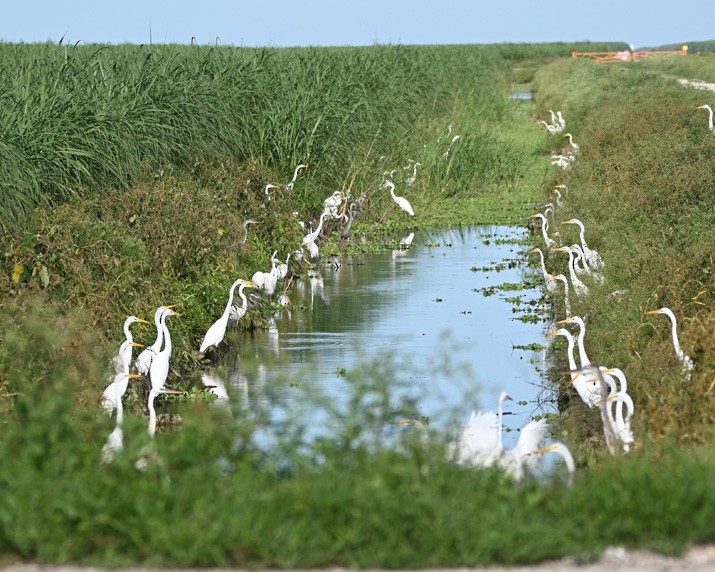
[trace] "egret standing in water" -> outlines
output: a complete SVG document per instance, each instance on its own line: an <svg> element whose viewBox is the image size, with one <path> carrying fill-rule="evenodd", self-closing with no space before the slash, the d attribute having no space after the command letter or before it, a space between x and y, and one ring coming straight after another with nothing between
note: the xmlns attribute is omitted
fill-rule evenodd
<svg viewBox="0 0 715 572"><path fill-rule="evenodd" d="M660 314L668 316L671 322L671 329L672 339L676 355L681 363L681 373L689 380L691 376L691 373L695 366L693 361L682 349L680 345L677 330L677 321L673 312L668 307L663 307L659 309L646 312L646 314Z"/></svg>
<svg viewBox="0 0 715 572"><path fill-rule="evenodd" d="M145 348L136 359L135 366L138 372L143 375L148 375L153 357L161 350L163 339L163 333L160 323L161 317L164 311L175 306L176 305L170 305L168 306L159 306L155 312L154 321L157 331L157 336L155 342L150 346Z"/></svg>
<svg viewBox="0 0 715 572"><path fill-rule="evenodd" d="M394 195L395 186L393 182L388 180L384 184L384 188L389 188L391 196L396 203L400 208L406 212L411 216L414 216L414 212L411 205L409 201L403 197Z"/></svg>
<svg viewBox="0 0 715 572"><path fill-rule="evenodd" d="M217 347L223 339L228 325L233 306L233 302L234 292L237 286L239 287L239 295L244 302L244 306L247 310L247 301L242 289L247 287L256 288L256 286L253 282L241 279L237 279L230 287L228 301L222 314L210 327L207 331L201 344L199 351L204 352L210 347ZM238 321L238 316L234 321ZM238 314L238 308L235 313ZM243 313L245 314L245 308Z"/></svg>
<svg viewBox="0 0 715 572"><path fill-rule="evenodd" d="M472 412L468 421L461 429L453 446L454 451L452 457L457 464L474 467L478 466L485 467L492 466L503 455L502 434L503 401L513 400L507 393L501 392L498 403L498 412Z"/></svg>
<svg viewBox="0 0 715 572"><path fill-rule="evenodd" d="M171 316L180 316L180 314L166 307L160 318L160 326L162 331L164 344L162 349L152 359L149 373L151 382L151 388L148 399L148 406L150 417L148 428L149 435L153 437L156 431L156 412L154 406L155 398L160 394L182 394L183 392L167 388L165 384L169 371L169 364L172 351L172 346L171 337L166 323L166 319Z"/></svg>

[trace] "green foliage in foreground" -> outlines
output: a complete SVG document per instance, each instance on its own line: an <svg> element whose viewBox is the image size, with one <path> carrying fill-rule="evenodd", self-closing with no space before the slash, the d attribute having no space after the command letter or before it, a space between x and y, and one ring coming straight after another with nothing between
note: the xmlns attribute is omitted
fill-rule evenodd
<svg viewBox="0 0 715 572"><path fill-rule="evenodd" d="M402 380L394 362L380 359L347 376L357 396L342 407L324 399L331 433L309 441L309 428L292 418L269 424L266 405L211 407L198 405L185 413L183 429L157 438L149 449L144 420L129 416L125 425L126 449L109 465L99 464L99 451L112 423L76 406L75 391L88 369L68 359L53 379L30 385L18 401L17 421L4 426L0 449L0 552L7 559L106 565L313 567L334 565L401 568L535 562L568 554L591 560L608 546L646 547L675 553L691 543L715 540L715 489L710 485L715 459L710 451L678 448L661 455L635 455L622 459L604 459L596 466L579 472L571 489L562 478L563 466L556 466L551 477L516 485L497 471L465 470L445 461L441 435L430 428L429 444L410 428L388 423L411 410L395 396L410 380ZM42 322L36 321L32 332L42 344ZM141 472L134 466L138 458L147 459L149 467ZM32 350L13 344L18 360ZM275 437L275 447L266 447L266 434ZM35 367L25 369L28 382L36 373Z"/></svg>

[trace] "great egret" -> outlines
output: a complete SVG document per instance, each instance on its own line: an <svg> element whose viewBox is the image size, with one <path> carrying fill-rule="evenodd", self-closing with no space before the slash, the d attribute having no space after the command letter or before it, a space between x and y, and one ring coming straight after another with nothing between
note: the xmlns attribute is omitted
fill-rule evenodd
<svg viewBox="0 0 715 572"><path fill-rule="evenodd" d="M561 127L562 131L565 127L565 120L562 115L561 110L557 111L557 118L556 120L558 124Z"/></svg>
<svg viewBox="0 0 715 572"><path fill-rule="evenodd" d="M709 105L705 104L697 107L697 109L705 109L707 110L709 114L708 127L711 132L715 132L715 127L713 121L713 111L712 109Z"/></svg>
<svg viewBox="0 0 715 572"><path fill-rule="evenodd" d="M551 190L556 196L556 205L561 208L563 206L563 202L562 195L558 187Z"/></svg>
<svg viewBox="0 0 715 572"><path fill-rule="evenodd" d="M130 374L128 366L121 371L113 376L113 380L105 389L102 396L101 405L109 416L116 408L118 416L122 406L122 399L127 389L130 378L144 378L139 374Z"/></svg>
<svg viewBox="0 0 715 572"><path fill-rule="evenodd" d="M239 295L244 303L242 315L245 314L247 307L247 300L242 290L247 287L256 288L256 286L253 282L241 279L237 279L230 287L228 301L222 314L210 327L207 331L201 344L199 351L204 352L210 347L217 347L223 339L228 325L233 306L233 302L234 292L237 286L239 287ZM236 317L236 321L240 318ZM237 314L239 309L236 309Z"/></svg>
<svg viewBox="0 0 715 572"><path fill-rule="evenodd" d="M289 272L289 264L291 253L288 253L285 262L280 262L276 267L276 275L279 280L285 279Z"/></svg>
<svg viewBox="0 0 715 572"><path fill-rule="evenodd" d="M582 297L588 295L589 291L587 286L577 277L574 266L574 257L573 252L570 247L566 246L552 249L555 252L566 252L569 257L569 262L568 264L570 277L574 291L578 297Z"/></svg>
<svg viewBox="0 0 715 572"><path fill-rule="evenodd" d="M573 141L573 137L571 133L567 133L563 136L568 138L573 150L574 154L579 152L580 146L576 143Z"/></svg>
<svg viewBox="0 0 715 572"><path fill-rule="evenodd" d="M594 382L592 377L588 378L581 373L576 364L574 356L574 347L575 343L572 334L564 328L561 328L547 335L551 337L560 335L566 337L568 346L567 349L567 357L571 374L571 382L584 403L590 408L599 403L601 399L601 393L597 383Z"/></svg>
<svg viewBox="0 0 715 572"><path fill-rule="evenodd" d="M411 205L409 201L403 197L395 195L394 191L395 187L394 183L391 181L385 181L384 186L385 188L389 188L391 196L396 203L400 208L406 212L411 216L414 216L414 212Z"/></svg>
<svg viewBox="0 0 715 572"><path fill-rule="evenodd" d="M580 230L579 235L582 248L587 262L590 267L596 270L601 270L604 266L603 260L597 251L590 248L588 246L585 239L585 228L583 223L578 219L575 218L562 222L562 224L573 224L578 226Z"/></svg>
<svg viewBox="0 0 715 572"><path fill-rule="evenodd" d="M268 201L270 201L270 197L269 190L272 189L281 189L282 187L278 185L270 184L270 183L265 186L264 190Z"/></svg>
<svg viewBox="0 0 715 572"><path fill-rule="evenodd" d="M537 421L531 421L521 430L519 438L514 448L505 452L499 459L499 465L513 478L517 481L521 481L524 476L525 472L533 474L537 468L540 457L536 455L537 451L543 448L548 428L546 419L543 418Z"/></svg>
<svg viewBox="0 0 715 572"><path fill-rule="evenodd" d="M566 317L571 317L571 310L569 296L569 288L568 281L562 273L557 275L550 275L551 279L555 281L561 281L564 285L564 306Z"/></svg>
<svg viewBox="0 0 715 572"><path fill-rule="evenodd" d="M574 267L578 274L581 274L589 277L600 283L604 283L604 278L602 274L589 266L585 253L580 244L572 244L571 248L575 254Z"/></svg>
<svg viewBox="0 0 715 572"><path fill-rule="evenodd" d="M175 307L175 305L171 305L167 306L159 306L155 312L154 318L154 322L157 329L157 337L153 345L147 347L140 353L135 361L135 366L138 372L143 375L148 375L153 357L161 350L163 339L163 334L160 322L163 312L167 309Z"/></svg>
<svg viewBox="0 0 715 572"><path fill-rule="evenodd" d="M293 179L286 185L286 189L290 191L292 191L295 183L302 169L307 169L309 165L307 164L298 164L294 171Z"/></svg>
<svg viewBox="0 0 715 572"><path fill-rule="evenodd" d="M316 241L322 229L325 218L331 213L324 211L320 216L318 227L314 230L305 235L302 240L302 245L308 246L312 242Z"/></svg>
<svg viewBox="0 0 715 572"><path fill-rule="evenodd" d="M540 248L533 248L526 253L531 254L538 253L540 258L540 263L544 280L548 291L551 292L555 292L557 287L556 283L553 276L549 273L547 271L545 267L545 262L543 253Z"/></svg>
<svg viewBox="0 0 715 572"><path fill-rule="evenodd" d="M647 311L646 314L662 314L668 316L671 322L671 327L672 339L676 355L681 363L681 373L689 380L691 376L691 373L695 366L693 361L682 349L680 345L677 330L677 321L673 312L668 307L663 307L656 310Z"/></svg>
<svg viewBox="0 0 715 572"><path fill-rule="evenodd" d="M541 455L552 452L560 456L564 460L569 476L569 482L572 482L573 476L575 472L575 463L571 453L567 446L560 442L555 442L548 446L537 450L534 454Z"/></svg>
<svg viewBox="0 0 715 572"><path fill-rule="evenodd" d="M417 169L418 166L421 166L421 163L417 162L416 161L413 165L413 171L412 175L408 178L407 178L405 182L407 186L411 186L415 183L416 179Z"/></svg>
<svg viewBox="0 0 715 572"><path fill-rule="evenodd" d="M624 373L618 368L608 368L600 367L601 371L605 376L606 374L615 376L619 380L620 384L617 391L612 391L608 398L610 402L616 400L615 429L618 437L623 444L624 452L629 452L631 444L634 442L634 438L630 422L634 411L634 407L632 399L627 392L627 381ZM626 413L624 416L623 409L624 405L626 408Z"/></svg>
<svg viewBox="0 0 715 572"><path fill-rule="evenodd" d="M593 381L596 385L598 389L598 399L596 403L599 407L606 444L611 455L616 455L616 445L619 440L615 424L612 420L612 412L610 408L609 386L615 387L615 382L607 383L601 368L593 364L589 364L575 371L571 371L571 375L578 373L587 376L589 382Z"/></svg>
<svg viewBox="0 0 715 572"><path fill-rule="evenodd" d="M277 287L278 275L278 266L285 263L276 258L277 251L276 250L271 258L272 268L270 272L264 275L264 281L262 291L269 296L273 296Z"/></svg>
<svg viewBox="0 0 715 572"><path fill-rule="evenodd" d="M554 135L559 132L560 132L560 130L559 126L552 125L548 123L544 120L540 120L539 123L542 123L545 127L550 135Z"/></svg>
<svg viewBox="0 0 715 572"><path fill-rule="evenodd" d="M541 221L541 225L542 235L544 239L546 246L550 248L554 247L557 245L556 241L550 238L547 233L549 226L548 220L546 218L543 213L536 213L529 216L530 219L537 219Z"/></svg>
<svg viewBox="0 0 715 572"><path fill-rule="evenodd" d="M324 200L324 214L333 218L338 218L340 213L339 212L340 207L346 199L344 193L341 191L335 191L333 194Z"/></svg>
<svg viewBox="0 0 715 572"><path fill-rule="evenodd" d="M132 316L127 317L123 325L123 331L125 335L125 339L121 344L117 354L115 356L112 361L114 371L118 373L124 370L124 363L128 366L131 362L133 347L143 347L143 345L133 342L133 337L129 327L134 323L143 323L148 324L149 322L145 320L132 315Z"/></svg>
<svg viewBox="0 0 715 572"><path fill-rule="evenodd" d="M492 466L503 455L502 434L503 402L512 399L506 392L501 392L498 403L498 412L472 412L468 421L460 430L454 445L453 460L458 464L473 467L479 466L484 467Z"/></svg>
<svg viewBox="0 0 715 572"><path fill-rule="evenodd" d="M160 318L160 326L162 330L164 343L162 349L153 356L149 372L150 376L151 386L148 399L148 406L150 417L148 429L149 435L153 437L156 430L156 413L154 407L154 400L160 394L182 394L183 392L167 388L165 384L169 371L169 365L172 349L171 337L166 323L166 319L171 316L180 316L180 314L166 307Z"/></svg>
<svg viewBox="0 0 715 572"><path fill-rule="evenodd" d="M271 271L267 272L260 271L256 271L251 278L251 282L255 284L255 287L261 289L265 289L266 281L269 277L275 271L277 260L276 256L278 251L276 249L271 256L271 265L272 263Z"/></svg>
<svg viewBox="0 0 715 572"><path fill-rule="evenodd" d="M443 159L447 160L452 147L456 141L460 139L460 135L455 135L452 139L449 145L449 146L443 155Z"/></svg>
<svg viewBox="0 0 715 572"><path fill-rule="evenodd" d="M130 378L141 378L144 376L137 374L131 374L126 371L118 374L114 382L105 391L105 395L112 387L112 399L116 404L117 413L116 418L115 428L109 435L106 442L101 451L101 462L106 464L111 462L115 458L116 454L123 449L123 409L122 398L125 392ZM125 381L120 380L119 376L123 377Z"/></svg>
<svg viewBox="0 0 715 572"><path fill-rule="evenodd" d="M240 244L245 244L247 240L248 233L248 229L247 228L249 224L257 224L257 221L251 220L252 219L247 219L242 225L242 226L244 230L244 234L243 239L242 239Z"/></svg>

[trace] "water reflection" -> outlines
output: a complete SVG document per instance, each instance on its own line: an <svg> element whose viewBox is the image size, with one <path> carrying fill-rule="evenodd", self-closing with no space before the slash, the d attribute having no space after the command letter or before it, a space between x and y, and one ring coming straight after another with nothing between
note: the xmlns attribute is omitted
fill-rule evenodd
<svg viewBox="0 0 715 572"><path fill-rule="evenodd" d="M385 373L405 382L399 391L417 403L417 413L429 417L431 424L466 419L473 408L495 409L500 391L508 391L515 401L507 410L505 426L514 430L526 424L535 412L554 411L549 402L545 404L539 367L546 368L545 354L514 348L544 341L543 324L521 322L506 297L520 296L520 309L541 297L539 291L492 291L488 289L504 283L520 285L528 272L520 243L525 231L508 227L482 227L441 232L412 234L401 240L401 248L387 253L346 258L338 264L328 261L295 282L289 293L292 303L270 320L269 330L231 337L231 344L241 352L230 355L217 371L227 371L228 396L250 408L260 403L282 416L282 409L299 402L318 432L325 419L316 406L311 410L310 399L327 399L333 403L345 402L351 395L350 374L365 367L365 362L393 362ZM515 432L505 435L505 446L511 445L519 435ZM218 387L216 370L206 375L214 387Z"/></svg>

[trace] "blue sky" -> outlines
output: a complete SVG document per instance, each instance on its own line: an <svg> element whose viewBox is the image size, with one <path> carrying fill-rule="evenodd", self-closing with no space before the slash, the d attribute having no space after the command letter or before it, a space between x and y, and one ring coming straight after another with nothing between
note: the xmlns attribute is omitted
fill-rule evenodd
<svg viewBox="0 0 715 572"><path fill-rule="evenodd" d="M130 43L189 43L194 37L199 44L214 43L249 46L338 45L369 45L375 43L427 44L615 40L628 42L638 47L697 40L715 39L715 0L650 0L646 2L603 0L585 1L507 0L315 0L308 2L281 0L172 0L127 0L110 2L99 0L22 0L5 2L0 19L0 40L15 42L58 41L63 35L69 42Z"/></svg>

